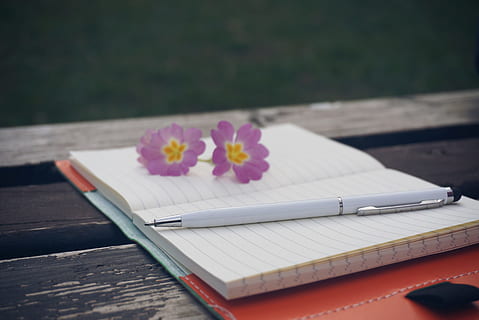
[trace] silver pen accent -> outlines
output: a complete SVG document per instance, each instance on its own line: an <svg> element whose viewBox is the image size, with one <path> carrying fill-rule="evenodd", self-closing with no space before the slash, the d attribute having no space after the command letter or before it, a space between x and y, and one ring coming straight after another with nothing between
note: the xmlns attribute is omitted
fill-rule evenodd
<svg viewBox="0 0 479 320"><path fill-rule="evenodd" d="M182 225L182 217L178 215L174 216L172 216L159 219L154 219L154 221L149 223L145 223L145 226L165 227L181 227Z"/></svg>
<svg viewBox="0 0 479 320"><path fill-rule="evenodd" d="M388 206L370 206L358 208L357 215L360 216L374 215L378 214L395 213L428 209L440 207L445 204L443 199L439 199L437 200L425 200L418 203L404 204L400 205Z"/></svg>
<svg viewBox="0 0 479 320"><path fill-rule="evenodd" d="M338 197L339 207L339 211L338 215L343 215L344 208L343 201L341 197Z"/></svg>

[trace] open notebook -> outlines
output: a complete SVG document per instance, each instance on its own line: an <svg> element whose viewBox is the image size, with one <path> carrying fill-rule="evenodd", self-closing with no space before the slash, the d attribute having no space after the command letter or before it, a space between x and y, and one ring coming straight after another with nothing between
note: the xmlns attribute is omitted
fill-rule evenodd
<svg viewBox="0 0 479 320"><path fill-rule="evenodd" d="M223 227L190 229L145 227L144 223L156 218L205 209L332 197L413 190L431 187L430 183L400 172L386 168L373 158L365 153L292 125L280 125L263 130L262 143L270 149L270 169L261 180L241 185L231 176L215 177L211 174L212 166L206 163L198 163L187 176L177 177L152 176L136 161L137 155L134 147L108 150L71 152L71 160L74 167L108 199L125 213L148 238L175 260L211 286L227 299L232 299L304 284L470 245L479 242L479 202L465 197L456 203L435 209L362 217L354 215L293 220ZM206 139L207 147L206 155L210 154L214 147L211 140Z"/></svg>

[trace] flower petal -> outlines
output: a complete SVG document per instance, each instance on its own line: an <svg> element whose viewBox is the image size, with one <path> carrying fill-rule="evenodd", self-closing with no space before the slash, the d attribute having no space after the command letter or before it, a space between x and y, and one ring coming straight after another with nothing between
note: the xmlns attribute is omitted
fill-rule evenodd
<svg viewBox="0 0 479 320"><path fill-rule="evenodd" d="M260 144L257 144L251 148L247 150L248 154L254 159L263 159L269 155L269 151L268 150L264 145Z"/></svg>
<svg viewBox="0 0 479 320"><path fill-rule="evenodd" d="M216 130L212 129L210 132L212 139L216 146L223 147L225 143L225 142L229 141L220 130Z"/></svg>
<svg viewBox="0 0 479 320"><path fill-rule="evenodd" d="M247 163L256 167L263 172L267 171L269 168L269 163L267 161L260 159L262 160L252 160Z"/></svg>
<svg viewBox="0 0 479 320"><path fill-rule="evenodd" d="M157 160L152 160L147 163L146 167L150 174L158 174L162 176L163 176L167 175L168 169L168 165L161 159L155 159Z"/></svg>
<svg viewBox="0 0 479 320"><path fill-rule="evenodd" d="M261 132L260 130L256 128L252 128L252 126L250 125L243 125L238 131L235 141L240 142L245 146L243 147L247 150L257 145L261 137Z"/></svg>
<svg viewBox="0 0 479 320"><path fill-rule="evenodd" d="M157 159L161 159L165 157L164 156L159 148L152 148L148 146L146 146L140 149L140 155L146 159L149 160Z"/></svg>
<svg viewBox="0 0 479 320"><path fill-rule="evenodd" d="M242 165L238 166L233 164L233 169L239 181L243 183L247 183L251 180L259 180L263 177L263 173L269 169L269 165L265 160L259 159L261 160L252 160L247 162Z"/></svg>
<svg viewBox="0 0 479 320"><path fill-rule="evenodd" d="M174 122L171 126L171 135L176 138L177 138L180 143L182 143L184 138L183 132L183 128L177 124L175 123Z"/></svg>
<svg viewBox="0 0 479 320"><path fill-rule="evenodd" d="M183 159L181 163L183 165L190 167L196 165L197 161L197 155L194 151L188 150L183 153Z"/></svg>
<svg viewBox="0 0 479 320"><path fill-rule="evenodd" d="M151 135L150 141L147 145L151 146L152 147L160 148L160 149L166 144L168 140L165 140L160 133L160 130L158 130L158 132Z"/></svg>
<svg viewBox="0 0 479 320"><path fill-rule="evenodd" d="M170 127L166 127L159 130L158 131L158 136L165 142L163 143L168 143L172 137L177 140L178 140L178 142L182 143L183 137L183 131L182 127L181 127L175 123L173 123Z"/></svg>
<svg viewBox="0 0 479 320"><path fill-rule="evenodd" d="M220 130L224 133L225 137L232 141L234 133L234 130L235 132L233 125L228 121L223 121L220 121L217 126L219 130Z"/></svg>
<svg viewBox="0 0 479 320"><path fill-rule="evenodd" d="M260 180L262 177L263 171L257 166L250 163L246 163L244 166L245 169L243 170L247 170L249 178L252 180Z"/></svg>
<svg viewBox="0 0 479 320"><path fill-rule="evenodd" d="M166 128L159 129L158 131L158 135L166 144L169 141L172 136L171 132L171 128L169 127L164 127Z"/></svg>
<svg viewBox="0 0 479 320"><path fill-rule="evenodd" d="M156 132L152 129L147 129L144 135L140 138L140 143L138 144L144 144L142 145L150 144L152 137Z"/></svg>
<svg viewBox="0 0 479 320"><path fill-rule="evenodd" d="M189 166L188 166L183 163L181 163L180 166L181 171L183 175L186 175L189 171Z"/></svg>
<svg viewBox="0 0 479 320"><path fill-rule="evenodd" d="M249 176L249 172L245 166L233 166L233 170L238 180L242 183L248 183L250 180Z"/></svg>
<svg viewBox="0 0 479 320"><path fill-rule="evenodd" d="M144 158L140 156L140 157L137 158L137 161L144 166L146 166L148 161Z"/></svg>
<svg viewBox="0 0 479 320"><path fill-rule="evenodd" d="M184 131L184 142L186 142L189 144L196 141L200 139L202 135L202 131L200 129L196 128L189 128L185 130Z"/></svg>
<svg viewBox="0 0 479 320"><path fill-rule="evenodd" d="M144 144L142 144L141 142L137 144L136 147L136 152L139 154L141 154L141 150L144 146Z"/></svg>
<svg viewBox="0 0 479 320"><path fill-rule="evenodd" d="M178 176L182 175L182 172L180 164L176 163L172 163L174 164L169 165L167 169L167 175L172 176Z"/></svg>
<svg viewBox="0 0 479 320"><path fill-rule="evenodd" d="M206 146L205 142L200 140L201 141L195 141L188 144L188 150L194 151L197 156L198 156L202 154L205 150Z"/></svg>
<svg viewBox="0 0 479 320"><path fill-rule="evenodd" d="M239 141L244 141L244 138L249 135L252 128L252 124L251 123L247 123L245 124L244 124L238 129L235 142L236 141L241 140Z"/></svg>
<svg viewBox="0 0 479 320"><path fill-rule="evenodd" d="M213 151L212 160L214 164L219 164L224 162L227 161L226 154L226 150L220 147L218 147Z"/></svg>
<svg viewBox="0 0 479 320"><path fill-rule="evenodd" d="M217 126L218 128L216 131L215 129L211 130L211 138L212 136L214 142L217 146L222 147L224 146L225 142L229 142L233 141L234 129L234 128L230 122L226 121L220 121Z"/></svg>
<svg viewBox="0 0 479 320"><path fill-rule="evenodd" d="M227 172L231 167L231 165L229 162L225 161L224 162L217 164L213 170L213 175L218 176L220 176Z"/></svg>

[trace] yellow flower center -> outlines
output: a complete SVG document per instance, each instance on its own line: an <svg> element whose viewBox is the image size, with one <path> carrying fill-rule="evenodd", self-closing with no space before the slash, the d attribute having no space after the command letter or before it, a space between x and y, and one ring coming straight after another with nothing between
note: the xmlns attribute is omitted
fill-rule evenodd
<svg viewBox="0 0 479 320"><path fill-rule="evenodd" d="M243 150L243 145L240 143L233 144L229 143L226 143L226 145L227 157L230 162L240 165L242 165L245 160L249 159L249 155L245 152Z"/></svg>
<svg viewBox="0 0 479 320"><path fill-rule="evenodd" d="M187 147L188 146L184 143L180 145L178 141L174 139L170 139L169 144L163 147L162 152L166 155L166 159L168 163L180 162L183 158L183 153L186 149Z"/></svg>

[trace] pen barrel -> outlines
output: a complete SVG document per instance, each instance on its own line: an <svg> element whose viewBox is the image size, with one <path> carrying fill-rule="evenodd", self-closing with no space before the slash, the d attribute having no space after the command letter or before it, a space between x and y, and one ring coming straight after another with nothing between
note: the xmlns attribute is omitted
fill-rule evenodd
<svg viewBox="0 0 479 320"><path fill-rule="evenodd" d="M181 215L181 227L210 227L254 223L329 216L333 216L343 214L354 214L358 213L358 209L366 207L379 207L417 204L427 200L442 200L441 203L446 204L453 202L454 198L454 194L450 188L436 188L414 191L363 195L331 198L314 200L306 200L294 202L287 202L239 207L221 208L189 213ZM394 212L407 211L395 208ZM408 208L415 208L415 206L408 206Z"/></svg>
<svg viewBox="0 0 479 320"><path fill-rule="evenodd" d="M307 200L296 202L290 202L260 205L248 207L238 207L215 209L186 214L182 215L182 227L209 227L231 225L276 221L305 218L338 215L340 211L338 198L327 198L329 199Z"/></svg>
<svg viewBox="0 0 479 320"><path fill-rule="evenodd" d="M370 194L366 196L361 196L343 197L343 206L344 214L350 214L357 213L359 208L367 207L371 206L380 207L402 205L407 205L419 203L426 200L443 200L444 205L453 202L453 196L451 188L438 188L434 188L416 191L412 191L392 193Z"/></svg>

